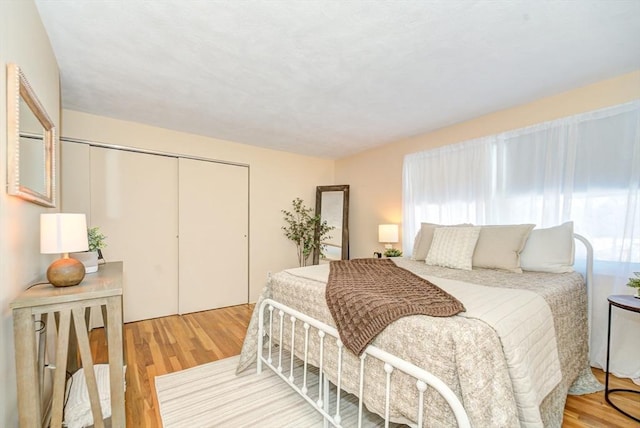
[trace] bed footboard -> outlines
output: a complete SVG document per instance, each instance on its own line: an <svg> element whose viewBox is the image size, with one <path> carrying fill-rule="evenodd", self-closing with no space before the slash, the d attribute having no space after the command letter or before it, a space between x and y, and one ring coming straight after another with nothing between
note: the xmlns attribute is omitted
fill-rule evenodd
<svg viewBox="0 0 640 428"><path fill-rule="evenodd" d="M257 373L261 373L263 364L270 368L324 417L325 426L331 425L337 427L342 427L341 404L342 353L350 351L344 349L336 329L271 299L264 299L259 309L259 319ZM419 397L416 410L415 426L422 428L425 411L424 406L424 394L428 387L434 388L445 400L451 408L459 427L464 428L471 426L466 412L458 398L448 386L434 375L373 345L369 345L360 357L359 389L358 398L358 428L362 427L363 419L363 400L365 369L365 359L374 358L383 362L386 375L384 415L379 415L384 418L385 428L390 425L390 402L391 376L394 370L398 370L416 379L415 387ZM324 340L334 340L337 347L338 356L337 379L335 391L335 410L329 407L329 382L323 371ZM320 344L317 358L319 362L317 399L310 397L307 379L309 368L309 340L311 334L317 334ZM286 362L287 355L283 355L283 349L288 345L282 341L290 338L289 349L295 349L296 322L301 322L304 334L304 352L300 358L302 365L302 379L294 377L294 352L290 353ZM277 340L273 338L274 322L279 333ZM290 334L288 338L283 338L283 332L288 328L290 323ZM269 342L265 348L265 339ZM288 376L286 369L288 363Z"/></svg>

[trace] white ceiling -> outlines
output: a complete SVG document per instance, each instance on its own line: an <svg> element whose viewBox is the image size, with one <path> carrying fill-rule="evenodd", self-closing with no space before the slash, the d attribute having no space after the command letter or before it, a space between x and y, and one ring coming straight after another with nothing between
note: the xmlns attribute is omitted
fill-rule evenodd
<svg viewBox="0 0 640 428"><path fill-rule="evenodd" d="M61 70L63 107L70 109L269 148L329 158L339 158L373 147L621 74L640 69L640 0L522 1L451 0L411 1L346 1L290 0L254 1L36 0Z"/></svg>

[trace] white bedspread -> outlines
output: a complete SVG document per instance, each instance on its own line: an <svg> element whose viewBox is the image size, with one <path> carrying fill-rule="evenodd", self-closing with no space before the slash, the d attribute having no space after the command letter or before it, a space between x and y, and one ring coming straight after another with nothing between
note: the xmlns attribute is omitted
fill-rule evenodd
<svg viewBox="0 0 640 428"><path fill-rule="evenodd" d="M542 426L542 422L539 407L543 400L562 379L552 314L548 305L543 298L528 290L502 289L467 283L455 280L431 277L424 277L456 297L463 303L467 311L459 314L459 316L478 319L490 325L497 333L502 344L518 407L519 418L523 426Z"/></svg>
<svg viewBox="0 0 640 428"><path fill-rule="evenodd" d="M551 310L545 300L535 293L527 290L489 287L456 280L420 275L454 296L463 303L467 311L458 315L480 320L492 327L497 333L502 344L518 407L519 419L523 426L532 427L543 427L539 407L543 400L561 380L561 371ZM311 267L291 269L285 271L292 275L320 282L326 283L329 273L329 265L319 265Z"/></svg>

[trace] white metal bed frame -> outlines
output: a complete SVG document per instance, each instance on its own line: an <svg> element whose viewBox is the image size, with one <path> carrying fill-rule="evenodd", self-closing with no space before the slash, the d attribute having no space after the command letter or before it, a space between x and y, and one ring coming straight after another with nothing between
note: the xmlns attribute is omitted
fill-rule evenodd
<svg viewBox="0 0 640 428"><path fill-rule="evenodd" d="M343 345L336 329L307 315L271 299L264 299L259 308L257 374L261 373L264 364L273 371L323 416L325 428L330 424L335 427L342 427L340 394L341 390ZM375 358L383 362L386 375L384 423L387 428L390 422L390 407L391 373L397 369L416 379L416 387L419 396L417 414L415 427L422 428L424 412L424 394L428 386L433 388L448 402L459 428L467 428L471 427L467 413L455 393L441 380L429 372L381 349L369 344L360 357L359 389L358 398L358 428L362 428L363 418L363 399L365 360L369 357ZM302 322L304 331L304 347L302 379L296 379L294 375L294 352L290 352L289 375L285 375L283 369L283 338L285 315L290 318L291 328L289 349L294 350L296 321ZM337 346L338 358L336 390L335 413L331 415L329 405L329 382L323 371L324 340L327 335L333 338ZM308 355L310 330L313 326L319 338L319 360L318 401L311 398L307 387ZM580 235L574 233L574 238L584 244L586 251L585 283L587 288L588 310L588 325L589 337L591 330L591 295L593 260L593 249L588 240ZM273 325L275 310L279 326L279 337L277 348L277 364L274 360ZM264 336L268 336L267 357L264 356ZM265 314L268 310L268 325L265 327Z"/></svg>
<svg viewBox="0 0 640 428"><path fill-rule="evenodd" d="M324 416L325 428L330 424L335 427L341 427L341 403L340 399L342 370L341 369L343 346L336 329L289 307L270 299L264 299L259 310L258 350L257 373L261 373L263 364L270 368L320 413ZM460 428L471 428L467 414L458 398L446 384L434 375L373 345L369 345L360 357L359 391L358 396L358 427L362 428L363 414L363 398L365 359L371 357L383 361L386 375L385 412L384 419L386 428L390 422L389 409L390 405L391 373L397 369L416 379L416 387L419 393L417 420L416 427L422 428L424 411L424 394L428 386L433 387L449 404ZM273 356L274 348L272 337L274 317L274 310L278 310L276 316L279 323L279 344L283 344L283 338L285 313L291 324L290 349L294 349L296 321L303 322L304 338L303 379L294 379L294 353L290 352L289 373L287 377L283 372L283 346L278 346L276 366ZM324 340L327 335L336 340L338 359L335 414L329 414L329 382L323 371ZM308 361L308 349L311 326L317 331L320 342L318 395L319 399L315 402L309 395L307 385ZM264 323L264 314L268 310L268 354L264 356L264 338L267 333Z"/></svg>

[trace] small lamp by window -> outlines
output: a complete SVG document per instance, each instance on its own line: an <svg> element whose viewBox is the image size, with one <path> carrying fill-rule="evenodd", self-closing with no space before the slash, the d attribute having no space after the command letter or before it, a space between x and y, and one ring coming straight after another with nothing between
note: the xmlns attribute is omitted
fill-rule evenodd
<svg viewBox="0 0 640 428"><path fill-rule="evenodd" d="M378 226L378 241L385 244L385 249L389 249L393 248L392 244L398 242L398 238L399 234L397 224L383 224Z"/></svg>
<svg viewBox="0 0 640 428"><path fill-rule="evenodd" d="M62 258L53 262L47 270L47 279L53 285L59 287L71 286L79 284L85 276L85 269L83 264L79 261L68 257L70 252L79 252L88 250L86 219L85 214L54 213L50 214L41 214L40 223L40 244L42 254L62 254Z"/></svg>

